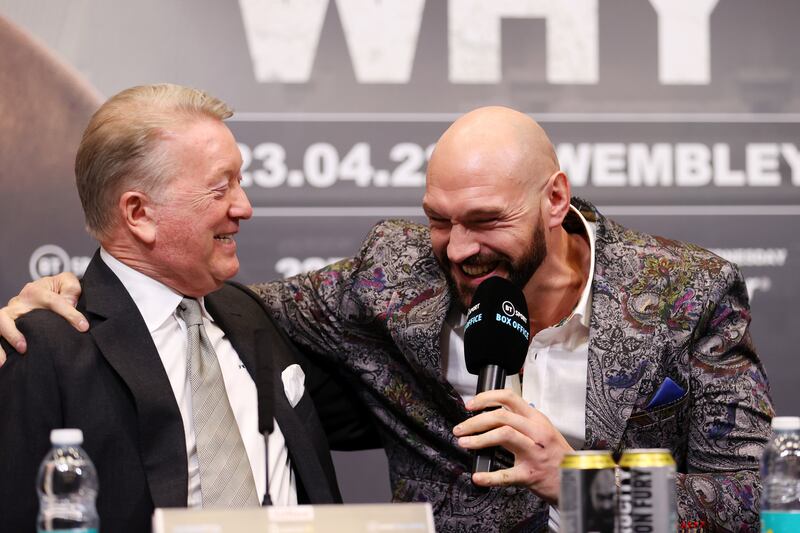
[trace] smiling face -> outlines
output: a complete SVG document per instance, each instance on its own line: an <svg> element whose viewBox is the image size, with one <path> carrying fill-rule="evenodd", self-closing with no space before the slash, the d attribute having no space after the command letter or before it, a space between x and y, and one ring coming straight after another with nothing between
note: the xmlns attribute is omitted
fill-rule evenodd
<svg viewBox="0 0 800 533"><path fill-rule="evenodd" d="M509 180L499 181L490 176L470 176L458 171L439 173L443 169L439 166L430 176L424 202L424 209L429 219L432 247L438 262L463 305L468 307L477 286L488 277L498 276L508 279L522 290L547 256L547 249L541 213L524 189Z"/></svg>
<svg viewBox="0 0 800 533"><path fill-rule="evenodd" d="M156 195L154 208L155 236L149 260L155 277L177 291L190 296L202 296L216 289L238 272L239 266L234 237L238 231L240 220L251 218L252 208L246 195L240 184L242 159L233 136L222 121L204 118L192 121L165 134L162 149L174 172L161 193Z"/></svg>
<svg viewBox="0 0 800 533"><path fill-rule="evenodd" d="M541 198L543 186L556 168L536 157L536 140L525 134L532 121L523 115L504 108L489 108L471 113L456 122L440 139L429 164L423 208L429 220L433 251L442 269L463 305L468 308L476 287L488 277L498 276L508 279L523 290L547 256L546 227L542 217Z"/></svg>

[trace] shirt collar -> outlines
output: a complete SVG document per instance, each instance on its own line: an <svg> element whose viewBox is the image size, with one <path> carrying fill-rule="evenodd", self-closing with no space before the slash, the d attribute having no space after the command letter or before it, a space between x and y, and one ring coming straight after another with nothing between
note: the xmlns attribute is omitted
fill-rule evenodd
<svg viewBox="0 0 800 533"><path fill-rule="evenodd" d="M461 305L455 305L450 308L447 314L445 320L446 324L450 326L451 329L455 330L460 333L463 333L463 329L466 322L466 314L462 310Z"/></svg>
<svg viewBox="0 0 800 533"><path fill-rule="evenodd" d="M121 282L135 303L148 329L151 333L160 328L175 311L184 296L158 281L140 272L121 262L101 247L100 256L104 263L108 266ZM202 313L208 320L213 320L206 310L203 298L199 298Z"/></svg>
<svg viewBox="0 0 800 533"><path fill-rule="evenodd" d="M587 281L580 298L572 313L559 324L559 326L575 318L579 319L580 323L588 329L591 315L591 302L592 282L594 274L595 260L596 223L587 221L583 215L574 206L570 205L570 215L577 216L583 226L589 242L590 250L590 266Z"/></svg>

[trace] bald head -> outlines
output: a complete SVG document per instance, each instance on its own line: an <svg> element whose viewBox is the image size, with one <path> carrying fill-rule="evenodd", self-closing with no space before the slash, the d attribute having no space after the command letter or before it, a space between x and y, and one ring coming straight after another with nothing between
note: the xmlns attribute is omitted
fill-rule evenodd
<svg viewBox="0 0 800 533"><path fill-rule="evenodd" d="M544 130L529 116L506 107L494 106L479 108L466 114L453 123L439 139L429 165L428 180L435 183L449 175L457 175L461 181L471 175L490 177L499 180L511 180L526 189L539 189L559 167L556 154L551 142Z"/></svg>

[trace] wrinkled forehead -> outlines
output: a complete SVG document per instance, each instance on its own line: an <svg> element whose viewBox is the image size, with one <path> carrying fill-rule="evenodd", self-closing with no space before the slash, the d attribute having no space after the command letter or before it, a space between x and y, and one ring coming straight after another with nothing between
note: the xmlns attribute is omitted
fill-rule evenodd
<svg viewBox="0 0 800 533"><path fill-rule="evenodd" d="M459 144L451 142L438 144L430 160L426 177L426 191L435 188L451 191L472 187L495 187L522 186L529 173L524 156L516 146L494 142L485 144L465 143Z"/></svg>
<svg viewBox="0 0 800 533"><path fill-rule="evenodd" d="M428 166L427 185L445 188L454 188L464 184L498 182L509 182L513 186L526 186L528 181L543 182L559 168L554 149L546 133L536 122L524 114L503 107L488 107L478 109L466 114L451 125L438 141Z"/></svg>
<svg viewBox="0 0 800 533"><path fill-rule="evenodd" d="M423 202L423 208L428 216L439 216L464 220L475 219L496 218L509 211L515 211L523 203L530 202L530 181L517 176L505 169L495 166L448 165L430 171Z"/></svg>

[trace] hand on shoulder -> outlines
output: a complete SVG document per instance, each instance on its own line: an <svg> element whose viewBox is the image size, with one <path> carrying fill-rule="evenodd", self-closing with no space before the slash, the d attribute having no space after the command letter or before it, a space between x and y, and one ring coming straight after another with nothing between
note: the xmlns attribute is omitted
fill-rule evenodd
<svg viewBox="0 0 800 533"><path fill-rule="evenodd" d="M87 331L89 326L87 321L83 315L75 309L81 290L79 280L74 274L66 272L55 276L45 277L26 284L18 295L10 299L7 305L0 310L0 336L4 339L20 353L25 353L27 346L26 339L16 327L15 320L21 316L35 309L48 309L63 317L79 331ZM5 352L0 347L0 367L5 362L6 358Z"/></svg>

